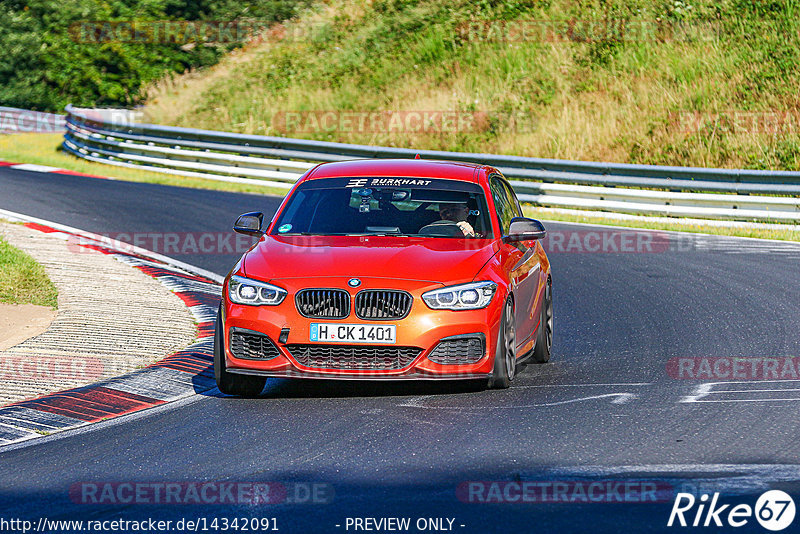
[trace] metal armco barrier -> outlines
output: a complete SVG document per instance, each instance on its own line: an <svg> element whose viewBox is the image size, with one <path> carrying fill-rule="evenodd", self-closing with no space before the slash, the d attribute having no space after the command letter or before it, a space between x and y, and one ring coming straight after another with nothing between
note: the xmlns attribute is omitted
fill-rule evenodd
<svg viewBox="0 0 800 534"><path fill-rule="evenodd" d="M63 148L68 152L88 160L161 172L223 181L259 184L288 189L307 170L319 162L369 158L415 158L451 160L494 165L507 176L522 201L544 206L651 215L684 216L719 219L793 222L800 220L800 172L714 169L570 161L502 155L405 149L231 133L138 123L134 111L80 109L68 105Z"/></svg>

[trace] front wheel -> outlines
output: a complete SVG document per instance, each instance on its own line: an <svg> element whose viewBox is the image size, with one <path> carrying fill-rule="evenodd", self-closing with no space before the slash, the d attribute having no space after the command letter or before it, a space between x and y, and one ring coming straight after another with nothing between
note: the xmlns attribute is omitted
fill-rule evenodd
<svg viewBox="0 0 800 534"><path fill-rule="evenodd" d="M548 278L541 310L540 318L540 325L537 334L537 338L532 359L533 363L547 363L550 359L553 336L554 319L553 314L552 284L550 279Z"/></svg>
<svg viewBox="0 0 800 534"><path fill-rule="evenodd" d="M512 299L509 297L505 304L500 326L494 365L493 371L488 383L488 387L494 389L505 389L509 387L516 373L516 343L514 313L514 305Z"/></svg>
<svg viewBox="0 0 800 534"><path fill-rule="evenodd" d="M258 395L263 389L266 383L266 378L262 377L245 375L238 375L227 371L226 368L224 350L224 334L222 322L221 307L218 311L216 322L214 342L214 369L216 381L219 390L223 393L229 395L252 397Z"/></svg>

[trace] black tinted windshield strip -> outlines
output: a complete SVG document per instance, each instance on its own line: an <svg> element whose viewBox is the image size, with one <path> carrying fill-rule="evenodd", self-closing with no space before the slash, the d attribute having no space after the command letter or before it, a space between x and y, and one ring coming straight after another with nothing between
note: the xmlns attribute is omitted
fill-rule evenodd
<svg viewBox="0 0 800 534"><path fill-rule="evenodd" d="M308 190L313 189L344 188L383 187L424 188L470 192L482 192L482 188L477 183L451 179L431 178L385 177L366 177L346 178L324 178L308 180L300 185L298 189Z"/></svg>
<svg viewBox="0 0 800 534"><path fill-rule="evenodd" d="M390 178L343 178L314 179L301 184L291 195L271 230L271 235L396 235L438 238L485 238L494 235L485 193L479 184L450 179Z"/></svg>

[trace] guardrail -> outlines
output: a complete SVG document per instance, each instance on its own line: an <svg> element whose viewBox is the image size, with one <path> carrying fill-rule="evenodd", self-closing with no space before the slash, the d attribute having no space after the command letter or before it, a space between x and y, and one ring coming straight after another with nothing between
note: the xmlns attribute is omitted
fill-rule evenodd
<svg viewBox="0 0 800 534"><path fill-rule="evenodd" d="M166 173L226 181L266 185L287 189L308 169L319 162L367 158L415 158L453 160L494 165L506 175L522 201L544 206L608 211L625 213L741 220L798 221L800 216L800 172L714 169L570 161L489 154L450 152L348 144L288 138L250 135L137 123L134 112L126 110L89 110L68 106L63 149L84 159Z"/></svg>

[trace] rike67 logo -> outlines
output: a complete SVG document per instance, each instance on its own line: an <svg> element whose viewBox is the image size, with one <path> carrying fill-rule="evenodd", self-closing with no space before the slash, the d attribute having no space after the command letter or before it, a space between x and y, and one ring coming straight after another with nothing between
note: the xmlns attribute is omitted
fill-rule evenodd
<svg viewBox="0 0 800 534"><path fill-rule="evenodd" d="M754 516L757 522L764 528L771 531L782 531L791 525L796 514L795 504L791 496L781 490L770 490L760 496L753 507L747 504L721 504L719 500L720 494L715 492L712 497L704 493L698 499L692 493L677 493L668 521L666 526L695 527L742 527L748 524Z"/></svg>

